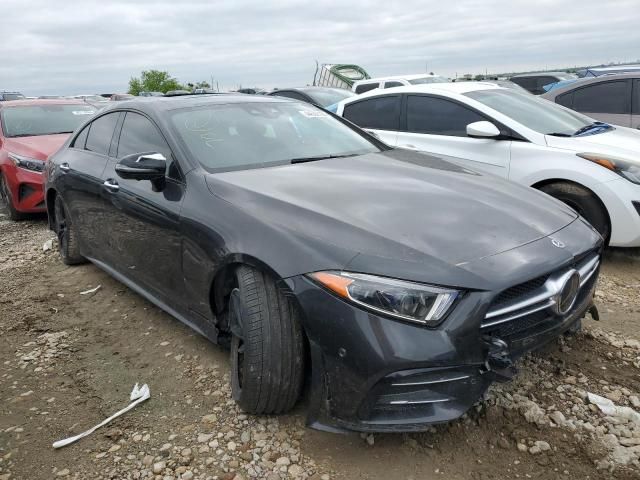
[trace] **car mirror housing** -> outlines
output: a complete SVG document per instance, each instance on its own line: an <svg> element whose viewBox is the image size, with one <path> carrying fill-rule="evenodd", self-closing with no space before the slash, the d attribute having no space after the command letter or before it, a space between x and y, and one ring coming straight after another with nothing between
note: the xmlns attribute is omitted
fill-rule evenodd
<svg viewBox="0 0 640 480"><path fill-rule="evenodd" d="M123 179L144 180L156 181L165 179L167 167L167 160L161 153L153 152L139 153L126 156L119 160L115 168L116 173Z"/></svg>
<svg viewBox="0 0 640 480"><path fill-rule="evenodd" d="M467 125L466 130L468 136L474 138L498 138L501 134L500 130L492 123L488 121L477 121L479 122L474 122Z"/></svg>

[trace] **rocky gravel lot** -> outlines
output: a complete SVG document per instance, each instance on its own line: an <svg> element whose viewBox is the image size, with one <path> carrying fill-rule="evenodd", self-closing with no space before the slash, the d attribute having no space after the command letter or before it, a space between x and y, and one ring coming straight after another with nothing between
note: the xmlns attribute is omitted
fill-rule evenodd
<svg viewBox="0 0 640 480"><path fill-rule="evenodd" d="M583 333L564 339L522 360L515 381L493 386L485 399L459 421L431 428L429 432L409 435L335 435L304 428L305 400L289 415L274 417L251 417L238 410L230 396L226 351L214 346L93 266L65 267L58 259L56 249L43 251L43 244L52 237L42 218L15 224L0 218L0 480L29 479L269 479L493 479L516 478L561 479L640 478L640 400L640 257L635 251L608 251L597 293L602 321L585 320ZM68 447L54 451L52 442L86 430L126 405L134 383L148 383L152 397L106 427ZM604 414L587 394L591 393L612 401L618 408ZM79 294L101 285L93 294Z"/></svg>

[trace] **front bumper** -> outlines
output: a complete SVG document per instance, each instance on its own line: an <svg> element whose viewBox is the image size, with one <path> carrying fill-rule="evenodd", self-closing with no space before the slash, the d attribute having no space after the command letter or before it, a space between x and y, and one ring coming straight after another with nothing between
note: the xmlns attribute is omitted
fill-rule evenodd
<svg viewBox="0 0 640 480"><path fill-rule="evenodd" d="M634 204L634 202L640 202L640 186L632 183L625 179L621 178L615 180L599 184L594 187L594 193L602 200L606 207L611 223L611 235L609 245L617 247L635 247L640 246L640 212Z"/></svg>
<svg viewBox="0 0 640 480"><path fill-rule="evenodd" d="M383 317L345 302L303 276L288 278L288 283L298 299L304 313L303 323L310 345L312 368L312 390L307 423L314 428L337 431L418 431L427 429L430 424L450 421L463 415L483 394L493 381L507 379L513 372L511 362L525 353L552 341L576 324L591 307L599 270L599 265L581 288L571 309L563 316L548 310L541 311L514 324L509 322L487 329L486 314L499 292L477 291L466 292L450 314L438 328L432 329ZM590 255L599 255L601 244L592 245ZM573 260L554 269L573 268ZM504 346L496 350L495 344Z"/></svg>
<svg viewBox="0 0 640 480"><path fill-rule="evenodd" d="M14 204L14 208L18 211L24 213L40 213L46 211L44 199L43 177L43 173L34 172L11 165L3 169L3 174L10 190Z"/></svg>

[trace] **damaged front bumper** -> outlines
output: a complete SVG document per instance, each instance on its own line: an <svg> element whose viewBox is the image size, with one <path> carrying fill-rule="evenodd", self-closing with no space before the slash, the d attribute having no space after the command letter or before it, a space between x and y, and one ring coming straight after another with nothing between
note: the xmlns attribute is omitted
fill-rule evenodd
<svg viewBox="0 0 640 480"><path fill-rule="evenodd" d="M593 297L599 271L599 246L572 264L561 266L562 272L576 270L585 262L592 262L588 280L582 283L570 308L563 314L549 306L507 321L494 324L487 317L500 292L468 291L441 326L434 329L393 320L360 309L331 294L302 276L292 279L293 289L305 313L304 325L310 345L312 369L312 382L308 423L313 428L335 431L419 431L427 429L431 424L451 421L463 415L484 393L492 382L509 380L516 372L513 362L524 354L554 340L565 331L574 329L593 305ZM551 273L549 282L556 278Z"/></svg>

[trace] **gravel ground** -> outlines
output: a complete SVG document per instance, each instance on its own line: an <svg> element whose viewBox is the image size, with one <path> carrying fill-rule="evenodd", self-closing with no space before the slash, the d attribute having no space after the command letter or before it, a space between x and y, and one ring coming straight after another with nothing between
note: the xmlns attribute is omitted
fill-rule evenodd
<svg viewBox="0 0 640 480"><path fill-rule="evenodd" d="M59 261L56 250L43 251L43 244L52 237L42 218L14 224L0 215L0 405L0 480L15 479L254 479L457 479L550 478L557 479L640 478L640 414L640 353L640 256L634 251L608 251L597 293L602 321L586 320L582 334L566 338L520 361L517 379L491 388L486 398L459 421L437 426L424 434L338 435L305 429L305 398L290 415L257 418L241 413L230 398L227 352L211 344L93 266L66 267ZM113 422L71 446L55 451L50 444L89 428L126 405L134 383L149 383L152 398ZM588 397L588 391L628 408L604 415ZM96 292L85 295L79 293L100 285Z"/></svg>

